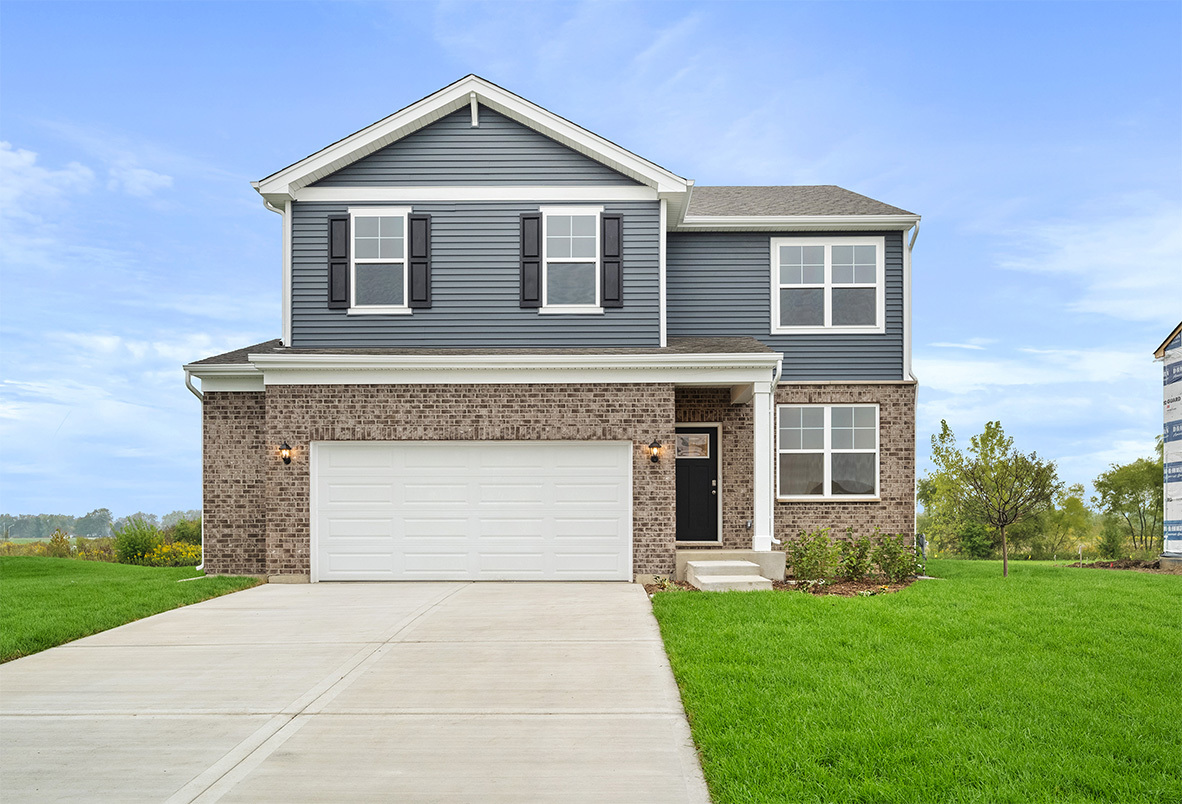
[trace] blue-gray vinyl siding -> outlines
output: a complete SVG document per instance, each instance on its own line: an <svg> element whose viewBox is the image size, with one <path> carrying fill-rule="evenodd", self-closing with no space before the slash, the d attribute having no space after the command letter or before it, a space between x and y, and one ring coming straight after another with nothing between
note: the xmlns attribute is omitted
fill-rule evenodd
<svg viewBox="0 0 1182 804"><path fill-rule="evenodd" d="M472 129L469 109L455 112L406 137L367 156L316 182L314 186L459 186L514 185L518 186L633 185L637 182L586 156L519 123L482 106L479 115L479 127Z"/></svg>
<svg viewBox="0 0 1182 804"><path fill-rule="evenodd" d="M327 308L327 218L365 204L293 203L292 300L292 346L312 348L355 347L537 347L542 348L659 346L659 206L657 202L604 202L604 212L623 214L624 307L607 309L602 315L550 315L519 307L519 215L556 202L472 202L400 204L393 200L372 206L402 205L432 216L432 308L414 310L412 315L347 315L347 310Z"/></svg>
<svg viewBox="0 0 1182 804"><path fill-rule="evenodd" d="M903 244L900 232L876 233L885 236L885 334L813 334L789 335L771 334L771 287L770 238L790 236L786 233L669 233L667 243L667 330L669 336L753 336L783 354L783 380L897 380L903 378ZM808 233L808 237L821 236L839 240L842 233Z"/></svg>

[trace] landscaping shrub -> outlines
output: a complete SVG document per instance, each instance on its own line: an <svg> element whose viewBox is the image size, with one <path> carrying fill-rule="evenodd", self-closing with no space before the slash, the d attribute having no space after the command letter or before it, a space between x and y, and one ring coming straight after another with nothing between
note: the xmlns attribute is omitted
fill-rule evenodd
<svg viewBox="0 0 1182 804"><path fill-rule="evenodd" d="M115 562L114 538L110 537L102 537L91 539L84 537L76 537L74 546L76 558L84 560L108 562Z"/></svg>
<svg viewBox="0 0 1182 804"><path fill-rule="evenodd" d="M873 541L865 535L854 537L851 528L847 530L847 539L840 542L840 554L838 564L838 577L856 581L860 581L866 578L871 572L873 568L872 552L873 548Z"/></svg>
<svg viewBox="0 0 1182 804"><path fill-rule="evenodd" d="M46 554L48 557L61 558L71 558L72 548L69 536L59 528L54 531L46 545Z"/></svg>
<svg viewBox="0 0 1182 804"><path fill-rule="evenodd" d="M201 518L191 520L185 519L180 520L165 530L166 539L172 542L177 542L194 545L201 545Z"/></svg>
<svg viewBox="0 0 1182 804"><path fill-rule="evenodd" d="M21 542L5 541L0 546L0 555L11 556L38 556L45 557L48 543L42 541L34 542Z"/></svg>
<svg viewBox="0 0 1182 804"><path fill-rule="evenodd" d="M889 582L896 583L923 572L924 566L922 558L913 549L906 544L902 535L882 535L872 553L873 559L883 577Z"/></svg>
<svg viewBox="0 0 1182 804"><path fill-rule="evenodd" d="M170 567L195 566L201 563L201 546L180 542L159 544L146 555L143 563L156 567Z"/></svg>
<svg viewBox="0 0 1182 804"><path fill-rule="evenodd" d="M797 540L786 542L785 547L788 562L797 581L815 581L834 577L840 558L840 548L830 540L828 527L807 533L801 532Z"/></svg>
<svg viewBox="0 0 1182 804"><path fill-rule="evenodd" d="M147 561L147 557L162 541L162 534L156 525L149 524L142 519L134 518L115 531L115 553L118 563L144 565Z"/></svg>

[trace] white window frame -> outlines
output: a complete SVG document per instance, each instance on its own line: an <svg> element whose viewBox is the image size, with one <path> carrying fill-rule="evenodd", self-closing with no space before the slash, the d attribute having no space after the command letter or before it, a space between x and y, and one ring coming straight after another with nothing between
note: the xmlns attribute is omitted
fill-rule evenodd
<svg viewBox="0 0 1182 804"><path fill-rule="evenodd" d="M409 237L408 216L413 210L409 207L354 207L347 210L350 218L349 235L349 295L350 305L347 311L347 315L410 315L412 311L408 304L408 259ZM359 261L364 264L394 264L401 263L403 284L403 305L357 305L355 292L356 265L358 261L356 257L356 220L363 217L401 217L403 222L402 255L398 258L367 258Z"/></svg>
<svg viewBox="0 0 1182 804"><path fill-rule="evenodd" d="M771 296L771 334L881 334L885 332L885 236L862 236L837 238L795 237L770 238ZM823 284L784 285L780 283L780 245L807 246L823 246L825 255L824 280ZM780 324L780 291L785 288L823 288L824 310L824 326L785 326ZM876 283L843 283L835 284L832 280L832 246L843 246L872 245L876 247ZM834 288L872 288L876 289L876 321L874 325L832 326L832 293Z"/></svg>
<svg viewBox="0 0 1182 804"><path fill-rule="evenodd" d="M602 229L601 216L604 210L603 206L545 206L540 208L542 216L542 306L538 309L539 314L603 314L604 310L601 304L601 273ZM548 303L548 270L550 262L561 263L585 263L589 261L593 263L595 279L595 303L587 305L560 305ZM572 215L595 216L595 257L550 258L548 251L549 216L574 216Z"/></svg>
<svg viewBox="0 0 1182 804"><path fill-rule="evenodd" d="M875 501L880 499L881 487L881 431L880 406L876 403L840 402L827 404L795 403L777 405L776 426L776 494L778 500L805 501L827 500L832 501ZM873 451L864 449L833 449L832 444L832 409L841 407L872 408L875 412L875 447ZM823 494L785 495L781 493L780 472L780 454L816 454L823 453ZM871 454L875 455L874 493L862 495L832 493L832 454ZM787 449L780 444L781 422L784 410L791 408L823 408L823 449Z"/></svg>

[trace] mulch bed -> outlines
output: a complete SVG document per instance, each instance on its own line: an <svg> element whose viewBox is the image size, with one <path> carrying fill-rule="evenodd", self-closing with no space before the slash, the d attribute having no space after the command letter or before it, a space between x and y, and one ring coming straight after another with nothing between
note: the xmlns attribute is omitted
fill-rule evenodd
<svg viewBox="0 0 1182 804"><path fill-rule="evenodd" d="M819 596L833 595L846 597L867 596L897 592L913 583L915 579L910 579L902 583L884 584L875 580L854 581L850 580L842 580L809 586L798 584L793 578L782 581L773 581L773 591L807 593ZM645 584L645 589L650 595L675 588L681 590L697 592L702 591L685 582L670 581L665 584Z"/></svg>
<svg viewBox="0 0 1182 804"><path fill-rule="evenodd" d="M1079 568L1126 570L1164 574L1182 574L1181 570L1172 568L1162 569L1159 560L1150 561L1146 560L1122 559L1123 560L1101 561L1082 564L1078 562L1067 564L1066 567Z"/></svg>

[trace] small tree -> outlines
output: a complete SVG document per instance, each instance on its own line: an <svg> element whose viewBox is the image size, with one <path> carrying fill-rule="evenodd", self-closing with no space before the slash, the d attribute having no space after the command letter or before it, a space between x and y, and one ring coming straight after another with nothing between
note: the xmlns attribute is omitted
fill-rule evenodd
<svg viewBox="0 0 1182 804"><path fill-rule="evenodd" d="M1149 551L1161 548L1163 535L1163 479L1164 465L1160 440L1156 459L1141 458L1131 463L1122 465L1112 464L1109 470L1100 474L1093 483L1098 494L1092 501L1105 512L1119 519L1135 550Z"/></svg>
<svg viewBox="0 0 1182 804"><path fill-rule="evenodd" d="M966 454L956 446L955 437L945 421L941 421L941 433L932 436L932 459L938 468L938 489L963 518L983 521L998 531L1002 545L1003 577L1008 577L1008 546L1005 528L1048 509L1060 487L1054 462L1040 460L1036 453L1025 454L1013 449L1013 438L1006 436L1000 422L986 422L984 433L972 437Z"/></svg>

